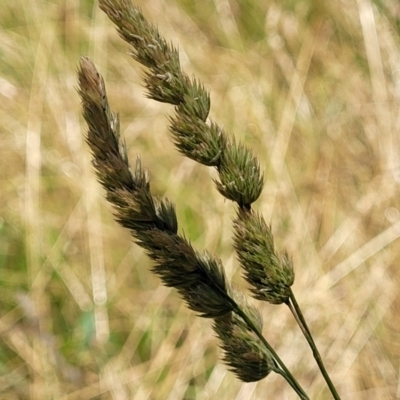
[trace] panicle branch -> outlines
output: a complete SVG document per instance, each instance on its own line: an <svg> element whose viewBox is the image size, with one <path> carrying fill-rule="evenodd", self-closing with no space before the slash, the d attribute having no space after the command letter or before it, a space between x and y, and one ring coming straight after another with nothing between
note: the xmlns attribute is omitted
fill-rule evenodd
<svg viewBox="0 0 400 400"><path fill-rule="evenodd" d="M261 341L249 327L247 323L239 316L235 313L229 313L214 320L214 329L221 342L220 346L224 351L224 361L237 376L241 380L245 382L252 382L260 380L266 377L272 371L279 373L281 372L271 354L265 347ZM262 333L262 319L257 309L247 303L243 297L239 302L244 313L250 318L257 329Z"/></svg>
<svg viewBox="0 0 400 400"><path fill-rule="evenodd" d="M286 252L279 254L275 251L274 241L270 226L268 226L262 216L252 211L246 213L240 209L234 222L234 246L240 263L244 271L244 277L250 283L252 292L255 298L274 304L286 303L290 296L290 288L294 282L294 273L291 260Z"/></svg>

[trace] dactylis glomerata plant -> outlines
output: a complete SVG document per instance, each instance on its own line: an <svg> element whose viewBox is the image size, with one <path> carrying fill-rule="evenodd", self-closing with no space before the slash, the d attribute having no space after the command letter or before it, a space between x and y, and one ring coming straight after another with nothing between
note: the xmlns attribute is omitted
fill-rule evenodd
<svg viewBox="0 0 400 400"><path fill-rule="evenodd" d="M208 253L196 251L183 236L179 235L175 208L168 199L154 197L150 190L149 178L139 159L131 170L124 142L120 137L118 116L112 112L109 106L103 79L89 58L81 58L79 72L79 92L82 102L84 117L88 125L87 140L93 155L93 163L98 179L105 189L108 201L112 203L116 220L124 227L130 230L137 244L144 248L154 263L153 270L165 285L176 288L189 307L200 316L213 319L213 326L224 352L224 361L243 382L258 381L273 372L281 375L303 400L309 398L262 334L262 319L257 309L246 303L244 296L230 286L225 276L221 261ZM209 94L197 80L189 78L181 69L177 50L161 37L156 27L148 22L139 9L127 0L99 0L100 7L116 25L119 34L131 47L131 56L147 68L144 78L149 98L175 106L175 114L169 121L173 141L180 153L201 164L215 168L220 176L214 183L221 195L237 204L237 213L233 223L235 251L253 295L256 299L275 304L286 304L290 309L312 349L314 356L334 398L340 398L327 373L313 339L291 289L294 279L292 261L286 252L277 252L271 230L262 216L251 208L263 189L263 177L257 160L250 150L227 135L221 127L208 119L210 104Z"/></svg>

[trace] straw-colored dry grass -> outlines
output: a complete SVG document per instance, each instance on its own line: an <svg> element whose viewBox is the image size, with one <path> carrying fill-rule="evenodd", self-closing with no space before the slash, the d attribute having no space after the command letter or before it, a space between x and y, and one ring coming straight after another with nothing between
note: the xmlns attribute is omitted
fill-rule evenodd
<svg viewBox="0 0 400 400"><path fill-rule="evenodd" d="M197 248L206 248L222 257L228 274L238 286L243 286L231 246L233 207L212 187L213 172L179 156L168 139L166 114L172 109L144 98L140 67L126 55L126 45L118 38L111 23L92 1L16 0L0 6L1 197L0 244L0 399L268 399L293 399L297 397L283 379L272 376L256 384L241 384L218 359L220 353L209 322L196 317L184 307L176 293L161 286L149 270L149 262L125 231L115 223L92 172L76 87L76 69L80 55L89 55L104 75L113 109L120 111L122 128L133 160L139 152L151 174L154 193L166 195L176 203L181 228ZM140 0L146 17L157 23L163 35L179 45L185 70L196 75L212 93L212 117L255 150L265 171L266 183L262 198L254 205L271 221L278 246L286 246L293 256L296 272L294 290L308 320L326 364L343 399L400 399L399 369L400 349L400 190L400 33L400 11L395 0L308 1L206 0ZM305 341L284 307L261 305L265 323L264 333L313 399L330 398Z"/></svg>

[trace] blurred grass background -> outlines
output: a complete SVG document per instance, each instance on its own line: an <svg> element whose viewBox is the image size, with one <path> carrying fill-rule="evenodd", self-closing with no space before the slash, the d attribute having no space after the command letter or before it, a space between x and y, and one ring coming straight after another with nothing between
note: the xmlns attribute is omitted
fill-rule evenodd
<svg viewBox="0 0 400 400"><path fill-rule="evenodd" d="M297 397L282 379L273 375L256 384L242 384L224 367L209 321L199 319L186 309L174 291L161 287L148 268L152 266L127 233L115 223L92 172L76 86L76 69L80 55L89 55L104 75L112 108L118 111L132 161L139 153L151 174L153 192L171 198L177 206L180 228L198 249L206 248L223 259L229 279L246 291L231 248L232 205L223 201L211 184L214 172L178 155L168 138L166 115L173 113L171 107L145 99L140 67L126 55L127 48L103 13L89 0L16 0L0 6L0 152L1 185L0 244L0 399L293 399ZM400 271L400 142L400 8L396 0L358 0L327 2L304 0L151 0L136 0L148 18L156 23L164 36L179 46L183 67L190 74L195 74L211 92L213 118L255 151L266 174L265 190L255 206L272 224L278 248L286 247L293 256L296 272L294 290L342 399L400 399ZM263 304L264 333L313 399L330 399L307 345L285 308Z"/></svg>

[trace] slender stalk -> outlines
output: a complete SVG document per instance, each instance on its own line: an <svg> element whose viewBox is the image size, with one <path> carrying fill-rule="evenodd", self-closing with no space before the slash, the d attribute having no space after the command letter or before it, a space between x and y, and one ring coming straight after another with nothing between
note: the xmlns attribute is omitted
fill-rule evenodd
<svg viewBox="0 0 400 400"><path fill-rule="evenodd" d="M303 333L311 348L315 359L322 374L330 390L332 395L335 400L341 400L341 399L325 367L320 354L309 329L305 319L294 295L292 289L290 289L290 295L289 299L286 304L287 304L295 319Z"/></svg>
<svg viewBox="0 0 400 400"><path fill-rule="evenodd" d="M239 306L234 300L232 304L235 313L239 315L246 323L249 327L257 336L271 353L275 360L279 365L280 369L275 370L275 372L280 374L292 387L298 394L302 400L309 400L309 398L303 389L298 382L294 377L266 339L253 322L247 315Z"/></svg>

